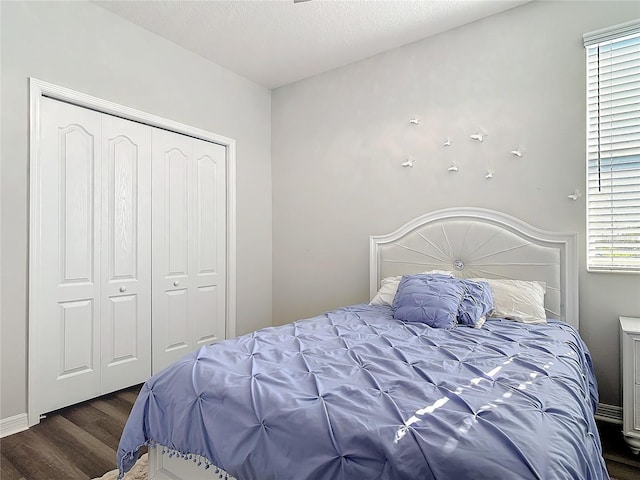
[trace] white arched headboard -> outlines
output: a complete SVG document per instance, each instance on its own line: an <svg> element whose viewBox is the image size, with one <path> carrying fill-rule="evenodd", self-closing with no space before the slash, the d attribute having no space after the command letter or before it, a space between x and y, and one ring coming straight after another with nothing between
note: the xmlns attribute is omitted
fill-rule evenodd
<svg viewBox="0 0 640 480"><path fill-rule="evenodd" d="M467 207L438 210L419 217L407 223L392 233L370 237L370 291L372 299L378 289L382 278L437 269L451 271L460 278L505 278L546 282L545 306L548 318L560 318L578 329L578 288L577 233L543 231L505 213L479 208Z"/></svg>

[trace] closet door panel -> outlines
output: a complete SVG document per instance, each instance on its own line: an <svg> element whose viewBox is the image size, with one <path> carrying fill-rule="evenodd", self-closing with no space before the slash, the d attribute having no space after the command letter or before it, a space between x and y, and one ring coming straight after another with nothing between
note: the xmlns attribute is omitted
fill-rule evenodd
<svg viewBox="0 0 640 480"><path fill-rule="evenodd" d="M122 295L109 297L108 310L103 317L103 323L108 323L103 327L110 333L103 344L105 354L105 367L110 370L119 365L136 361L144 361L140 357L140 345L138 327L140 320L138 313L138 295ZM143 382L150 374L150 366L144 371ZM150 356L148 361L150 365Z"/></svg>
<svg viewBox="0 0 640 480"><path fill-rule="evenodd" d="M191 323L191 292L192 284L190 276L190 231L192 227L192 199L194 194L189 187L193 173L192 138L153 128L152 135L153 161L152 178L153 230L152 239L153 261L152 274L153 291L152 295L153 315L152 345L153 351L153 373L157 372L182 356L192 349L192 343L190 339Z"/></svg>
<svg viewBox="0 0 640 480"><path fill-rule="evenodd" d="M195 302L193 315L194 319L192 332L193 342L195 346L207 345L224 338L220 333L215 322L218 312L218 294L216 285L210 286L201 286L197 288L197 297Z"/></svg>
<svg viewBox="0 0 640 480"><path fill-rule="evenodd" d="M158 371L187 353L199 347L225 338L226 312L225 303L226 253L226 147L166 131L154 129L152 134L153 154L153 184L152 188L153 222L153 372Z"/></svg>
<svg viewBox="0 0 640 480"><path fill-rule="evenodd" d="M151 127L103 114L102 128L103 138L102 187L102 232L103 238L102 259L102 320L101 324L102 394L144 382L151 374L151 255L150 251L151 233Z"/></svg>
<svg viewBox="0 0 640 480"><path fill-rule="evenodd" d="M208 344L225 338L226 313L225 308L226 248L226 174L225 170L226 160L226 148L220 145L193 139L193 149L195 166L193 183L195 193L193 214L194 229L191 246L195 288L197 293L194 303L192 341L194 345Z"/></svg>
<svg viewBox="0 0 640 480"><path fill-rule="evenodd" d="M174 289L166 292L167 305L168 307L166 314L168 325L167 338L165 342L165 352L175 352L180 355L186 352L190 347L188 340L189 335L188 328L189 324L186 320L189 314L189 292L185 289Z"/></svg>
<svg viewBox="0 0 640 480"><path fill-rule="evenodd" d="M41 102L40 153L38 164L40 235L38 239L41 269L36 279L39 302L33 314L38 316L37 338L39 366L39 384L46 393L39 400L39 411L46 412L100 395L100 274L100 205L101 119L98 113L44 97Z"/></svg>
<svg viewBox="0 0 640 480"><path fill-rule="evenodd" d="M186 139L174 135L174 144L183 148L173 147L164 153L164 191L165 195L164 210L165 232L167 236L166 251L168 262L166 274L175 277L185 277L188 273L188 232L190 224L189 213L189 185L190 163L187 154L191 149Z"/></svg>
<svg viewBox="0 0 640 480"><path fill-rule="evenodd" d="M58 341L65 347L60 349L61 357L57 360L60 366L59 371L58 381L78 375L91 374L94 366L94 350L93 337L94 319L96 315L95 305L92 299L73 301L59 302L60 326Z"/></svg>

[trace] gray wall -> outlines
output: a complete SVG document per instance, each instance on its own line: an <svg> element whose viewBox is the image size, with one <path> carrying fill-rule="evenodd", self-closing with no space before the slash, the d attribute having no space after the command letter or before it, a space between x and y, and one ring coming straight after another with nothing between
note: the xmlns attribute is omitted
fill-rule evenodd
<svg viewBox="0 0 640 480"><path fill-rule="evenodd" d="M2 157L1 188L1 245L2 249L0 419L26 412L27 367L28 177L28 77L33 77L229 137L237 140L237 333L241 334L271 324L272 302L271 242L270 91L129 23L93 4L84 2L1 2L1 86L1 115Z"/></svg>
<svg viewBox="0 0 640 480"><path fill-rule="evenodd" d="M585 196L574 202L566 197L577 188L585 192L585 57L582 34L640 17L639 2L534 2L433 37L273 91L272 100L273 268L273 324L281 324L339 306L368 301L368 235L388 233L416 216L442 207L477 206L504 211L543 229L579 232L580 240L580 330L594 356L602 403L619 404L618 315L640 316L640 275L587 273L585 267ZM471 141L469 135L484 129L488 136L482 144ZM412 169L399 166L410 155L417 160ZM446 172L452 160L460 164L457 175ZM526 152L521 159L508 153L517 146ZM419 127L408 124L413 115L423 119ZM483 178L488 168L496 171L493 180ZM441 145L448 136L454 142L448 149Z"/></svg>

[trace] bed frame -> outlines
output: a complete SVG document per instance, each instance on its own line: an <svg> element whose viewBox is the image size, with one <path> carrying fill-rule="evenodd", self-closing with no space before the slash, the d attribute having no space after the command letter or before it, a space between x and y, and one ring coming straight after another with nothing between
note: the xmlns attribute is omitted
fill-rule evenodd
<svg viewBox="0 0 640 480"><path fill-rule="evenodd" d="M578 289L577 234L573 233L543 231L507 214L485 209L468 207L438 210L416 218L389 234L370 237L370 299L377 293L382 278L436 269L451 271L460 278L507 278L546 282L545 306L548 317L561 319L578 329ZM218 476L192 462L160 453L161 447L150 448L149 480L209 480ZM223 473L221 478L234 479L229 475Z"/></svg>
<svg viewBox="0 0 640 480"><path fill-rule="evenodd" d="M545 306L548 318L562 319L578 329L578 299L577 234L544 231L534 227L514 217L491 210L470 207L439 210L414 219L390 234L370 237L370 287L371 299L377 291L382 278L431 270L446 270L461 278L505 278L546 282Z"/></svg>

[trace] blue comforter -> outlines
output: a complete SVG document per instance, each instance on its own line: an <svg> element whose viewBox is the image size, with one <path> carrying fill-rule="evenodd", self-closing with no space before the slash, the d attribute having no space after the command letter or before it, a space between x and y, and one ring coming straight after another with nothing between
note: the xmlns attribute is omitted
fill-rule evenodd
<svg viewBox="0 0 640 480"><path fill-rule="evenodd" d="M488 479L608 479L594 416L597 401L597 387L588 350L573 328L553 319L543 325L529 325L503 320L488 320L481 329L461 325L451 330L433 328L421 323L406 323L394 319L390 308L363 304L339 309L314 318L262 330L200 349L151 378L142 388L124 430L117 455L120 472L130 469L141 446L158 443L182 454L194 452L241 480Z"/></svg>

